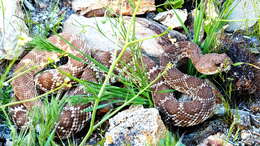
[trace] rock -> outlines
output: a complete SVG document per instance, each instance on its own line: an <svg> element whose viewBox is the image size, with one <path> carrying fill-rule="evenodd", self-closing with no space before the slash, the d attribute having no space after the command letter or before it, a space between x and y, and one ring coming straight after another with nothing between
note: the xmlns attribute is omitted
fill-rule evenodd
<svg viewBox="0 0 260 146"><path fill-rule="evenodd" d="M83 15L87 17L98 16L104 16L105 13L110 12L125 15L132 15L133 10L131 6L132 4L127 0L73 0L72 4L72 8L81 15ZM137 15L146 13L147 12L154 11L156 10L155 5L155 0L142 0L138 9ZM138 0L134 0L135 4L137 4Z"/></svg>
<svg viewBox="0 0 260 146"><path fill-rule="evenodd" d="M71 2L68 0L52 1L54 0L42 0L32 1L24 0L24 6L27 10L28 15L29 19L28 25L31 26L30 29L32 35L35 36L39 36L48 37L54 31L60 31L62 27L61 26L64 21L65 20L74 12L71 7Z"/></svg>
<svg viewBox="0 0 260 146"><path fill-rule="evenodd" d="M250 44L251 44L256 47L260 47L260 42L259 38L256 37L258 36L250 36L249 38Z"/></svg>
<svg viewBox="0 0 260 146"><path fill-rule="evenodd" d="M28 29L24 21L23 22L24 16L24 15L19 4L20 0L3 0L2 3L3 9L1 6L0 17L0 60L2 59L6 59L10 60L14 58L19 56L23 51L23 49L20 43L24 42L23 38L28 35Z"/></svg>
<svg viewBox="0 0 260 146"><path fill-rule="evenodd" d="M124 44L124 40L122 34L122 25L119 24L118 19L114 18L97 17L95 18L86 18L82 16L75 15L71 15L68 19L64 24L64 32L80 34L89 42L88 45L89 48L92 48L104 50L108 50L121 49ZM186 39L186 36L176 31L168 31L170 32L166 35L159 37L145 40L140 43L141 48L149 55L154 56L159 56L164 50L163 48L170 46L172 44L171 40L182 40ZM165 31L166 27L155 22L142 18L137 18L135 25L135 35L136 39L141 39L152 36L157 35ZM125 26L127 29L127 24L129 24L131 17L124 17Z"/></svg>
<svg viewBox="0 0 260 146"><path fill-rule="evenodd" d="M231 144L226 141L225 142L226 136L224 134L218 133L214 135L211 135L204 140L203 143L202 143L197 146L232 146L232 144Z"/></svg>
<svg viewBox="0 0 260 146"><path fill-rule="evenodd" d="M250 129L253 125L257 127L260 126L259 123L260 125L260 115L255 115L251 112L240 110L234 109L230 109L231 114L232 112L233 118L237 127L241 129ZM220 116L225 116L225 112L227 112L223 106L218 105L218 107L216 109L214 114Z"/></svg>
<svg viewBox="0 0 260 146"><path fill-rule="evenodd" d="M233 111L234 115L234 121L236 121L236 126L241 129L249 129L251 126L251 113L245 111L239 110L235 110Z"/></svg>
<svg viewBox="0 0 260 146"><path fill-rule="evenodd" d="M158 14L154 17L154 20L156 20L160 22L165 25L170 27L173 28L181 27L182 25L177 16L181 19L182 23L184 23L187 19L188 14L186 9L183 10L179 9L174 9L176 10L171 10L163 12L162 12Z"/></svg>
<svg viewBox="0 0 260 146"><path fill-rule="evenodd" d="M260 128L260 114L256 114L258 115L251 115L251 121L252 125L253 125L258 128Z"/></svg>
<svg viewBox="0 0 260 146"><path fill-rule="evenodd" d="M242 130L240 136L241 136L241 140L244 146L245 145L260 145L260 129L255 128L255 129L246 130Z"/></svg>
<svg viewBox="0 0 260 146"><path fill-rule="evenodd" d="M255 113L259 113L260 116L260 69L254 68L255 77L256 91L254 96L255 98L250 107L251 111L253 111ZM260 68L260 55L259 55L254 59L256 60L252 63L254 64L258 67Z"/></svg>
<svg viewBox="0 0 260 146"><path fill-rule="evenodd" d="M202 124L195 126L191 128L186 128L185 130L185 134L183 137L182 142L186 145L197 145L201 143L208 137L212 135L214 135L218 133L227 133L228 129L228 125L223 121L219 120L213 120L211 121L207 121Z"/></svg>
<svg viewBox="0 0 260 146"><path fill-rule="evenodd" d="M255 98L255 102L254 100L253 106L250 107L250 108L252 111L260 113L260 69L258 69L254 68L255 77L256 91L254 96ZM255 59L254 63L256 66L260 68L260 55L258 55Z"/></svg>
<svg viewBox="0 0 260 146"><path fill-rule="evenodd" d="M11 131L8 127L7 125L1 124L0 125L0 145L8 145L9 142L10 144L11 136Z"/></svg>
<svg viewBox="0 0 260 146"><path fill-rule="evenodd" d="M257 113L257 112L260 113L260 101L256 101L256 102L251 104L250 107L251 111Z"/></svg>
<svg viewBox="0 0 260 146"><path fill-rule="evenodd" d="M232 5L231 8L235 7L234 8L228 18L230 20L229 25L227 29L228 31L245 30L250 27L254 25L257 21L260 15L260 1L258 0L235 0ZM236 21L231 21L234 20Z"/></svg>
<svg viewBox="0 0 260 146"><path fill-rule="evenodd" d="M240 135L242 137L240 138L244 140L250 138L250 134L251 135L248 131L247 133L247 130L243 130Z"/></svg>
<svg viewBox="0 0 260 146"><path fill-rule="evenodd" d="M221 40L220 45L223 49L229 48L226 52L229 57L231 58L234 63L239 62L244 62L248 63L255 64L254 61L255 55L251 53L248 49L251 46L256 44L247 38L249 37L243 35L239 33L234 33L229 35L227 34L221 36ZM255 82L256 78L253 67L249 65L245 64L244 64L236 66L232 66L229 72L228 73L228 77L232 79L232 83L235 91L233 95L234 99L243 99L245 96L245 94L251 94L255 92L256 90L256 86L257 84Z"/></svg>
<svg viewBox="0 0 260 146"><path fill-rule="evenodd" d="M156 145L159 141L160 139L165 137L167 133L166 127L164 125L160 117L158 110L154 108L150 108L146 109L142 107L136 106L138 107L131 108L127 110L123 111L119 113L111 119L109 120L110 126L108 130L105 135L106 140L105 145L118 145L129 144L134 146L147 145Z"/></svg>
<svg viewBox="0 0 260 146"><path fill-rule="evenodd" d="M256 54L260 54L260 48L248 48L250 52L251 53Z"/></svg>

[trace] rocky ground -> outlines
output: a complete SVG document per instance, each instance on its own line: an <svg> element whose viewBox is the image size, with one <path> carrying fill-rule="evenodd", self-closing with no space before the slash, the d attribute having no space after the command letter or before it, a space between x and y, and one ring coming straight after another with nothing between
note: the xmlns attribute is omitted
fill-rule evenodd
<svg viewBox="0 0 260 146"><path fill-rule="evenodd" d="M234 64L229 72L209 78L224 95L224 99L216 110L215 115L206 121L196 126L184 128L180 127L174 127L164 119L156 108L148 108L140 106L133 106L120 112L104 124L103 129L99 129L93 134L88 142L90 144L95 144L103 140L103 145L122 145L126 143L133 145L143 145L148 144L155 145L159 143L163 145L165 141L162 141L169 131L175 134L179 141L178 144L183 145L199 145L203 146L210 145L260 145L260 39L259 20L254 19L260 17L260 4L253 0L249 2L245 0L239 1L235 0L231 6L237 5L227 19L231 20L244 19L250 19L247 21L232 21L223 26L217 33L216 38L216 43L213 51L218 52L225 52L232 60ZM115 30L111 30L111 22L116 25L116 17L118 14L127 15L124 19L126 23L130 23L130 18L133 12L128 1L121 0L122 7L119 7L118 1L113 1L104 0L103 3L94 0L90 1L78 0L25 0L22 2L17 0L5 6L14 11L6 11L4 19L0 19L2 22L1 26L0 71L2 75L7 68L7 64L13 59L18 57L18 60L29 51L24 51L23 45L28 35L32 38L37 36L48 37L55 32L82 33L85 38L93 48L105 50L120 49L120 47L109 40L118 41L116 36L113 34ZM176 39L170 40L162 37L145 40L140 46L149 56L158 57L163 50L160 50L162 45L167 45L170 41L174 42L187 39L194 39L193 35L187 35L184 28L181 26L185 24L192 34L196 34L194 26L195 2L191 0L185 1L184 4L175 4L173 9L171 5L159 6L166 1L143 0L137 13L136 28L136 38L138 39L162 33L169 27L173 28L168 35ZM5 117L1 111L0 120L0 144L5 144L10 145L12 140L10 127L7 122ZM216 3L205 5L207 7L205 16L209 22L216 17L220 16L221 7L226 1L215 1ZM206 28L200 32L199 41L203 42L207 38L208 32L207 23L205 18L204 26ZM10 100L4 101L6 97L14 96L11 90L8 95L4 94L0 91L0 105L6 104ZM76 143L80 143L86 133L83 130L82 134L78 134L76 138ZM111 16L110 23L107 23L107 18L103 16ZM101 28L103 35L96 29L97 25ZM4 91L12 87L3 86ZM12 77L12 69L8 76ZM7 24L13 24L16 26L11 27ZM114 105L110 108L114 108L120 105ZM246 10L241 13L241 9ZM18 16L13 19L13 15ZM184 22L182 25L180 20ZM7 32L14 32L10 34Z"/></svg>

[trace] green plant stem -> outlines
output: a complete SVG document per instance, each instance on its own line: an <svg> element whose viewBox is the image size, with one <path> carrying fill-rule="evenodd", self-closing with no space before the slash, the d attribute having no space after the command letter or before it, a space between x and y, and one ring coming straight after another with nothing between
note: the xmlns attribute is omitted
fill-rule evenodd
<svg viewBox="0 0 260 146"><path fill-rule="evenodd" d="M37 66L33 66L30 68L22 72L21 72L10 79L5 82L5 83L9 83L13 80L22 75L33 70L39 68L37 67L41 67L38 65Z"/></svg>
<svg viewBox="0 0 260 146"><path fill-rule="evenodd" d="M250 63L244 62L237 62L233 64L233 66L237 66L245 64L253 67L257 69L260 69L260 67L256 65Z"/></svg>
<svg viewBox="0 0 260 146"><path fill-rule="evenodd" d="M197 6L197 1L196 3L195 17L194 20L195 18L194 23L194 35L193 42L199 45L200 44L199 39L201 31L203 28L202 29L204 18L203 20L205 8L203 4L199 4L199 6Z"/></svg>
<svg viewBox="0 0 260 146"><path fill-rule="evenodd" d="M126 106L128 105L140 95L149 88L159 79L169 70L169 67L167 67L164 71L157 76L156 79L151 82L144 88L140 91L132 98L123 104L110 114L102 119L101 121L97 123L94 127L94 129L98 128L99 126L107 120L118 112Z"/></svg>
<svg viewBox="0 0 260 146"><path fill-rule="evenodd" d="M169 27L167 30L160 34L153 36L137 40L132 41L125 44L123 48L117 58L113 61L111 66L110 67L107 75L104 82L103 83L99 93L95 101L93 108L90 124L90 127L87 134L84 138L80 145L81 146L85 145L84 144L90 136L94 130L93 125L94 127L95 116L100 99L110 78L116 65L119 61L128 47L133 44L146 40L162 36L168 33Z"/></svg>
<svg viewBox="0 0 260 146"><path fill-rule="evenodd" d="M33 98L23 100L19 101L12 102L4 105L0 106L0 108L4 108L3 109L6 107L11 106L18 104L22 104L23 103L35 101L40 98L52 93L63 88L64 87L69 85L65 83L60 86L56 88L45 93L40 95Z"/></svg>
<svg viewBox="0 0 260 146"><path fill-rule="evenodd" d="M92 130L95 130L96 129L107 120L113 116L126 106L128 105L140 95L149 88L168 71L172 66L172 64L168 64L163 72L158 75L153 81L140 91L133 97L129 100L123 104L115 110L105 117L99 122L94 126L93 126ZM91 135L92 134L87 134L84 138L81 144L79 145L82 146L85 142Z"/></svg>
<svg viewBox="0 0 260 146"><path fill-rule="evenodd" d="M116 65L119 61L123 55L129 45L129 43L127 43L123 48L120 53L116 59L116 60L113 61L112 64L109 69L108 73L102 86L96 99L95 98L95 102L94 104L91 118L90 127L87 134L84 138L80 145L81 146L85 145L84 144L87 140L94 130L93 125L94 127L95 118L97 110L97 107L100 101L101 96L102 96L106 86L109 81L110 77L113 72L114 69Z"/></svg>
<svg viewBox="0 0 260 146"><path fill-rule="evenodd" d="M4 87L3 86L3 84L2 84L5 80L12 67L17 59L16 58L12 60L8 66L5 71L0 77L0 88Z"/></svg>
<svg viewBox="0 0 260 146"><path fill-rule="evenodd" d="M133 17L131 19L132 24L127 28L129 28L127 32L126 38L125 40L125 44L122 49L118 56L112 63L110 67L107 75L104 82L103 83L98 95L95 101L93 108L90 124L90 127L86 135L82 141L79 146L83 146L86 142L87 140L91 135L95 129L94 126L95 118L97 110L98 105L100 101L100 99L103 94L105 90L105 88L111 76L116 65L119 61L128 47L133 44L149 39L161 36L167 33L168 33L168 28L165 32L155 36L149 37L142 39L136 40L129 42L128 42L130 31L130 29L131 25L134 25L133 22L136 19ZM140 4L140 0L139 0L137 6L134 11L133 15L134 17L137 12L138 8L138 7Z"/></svg>

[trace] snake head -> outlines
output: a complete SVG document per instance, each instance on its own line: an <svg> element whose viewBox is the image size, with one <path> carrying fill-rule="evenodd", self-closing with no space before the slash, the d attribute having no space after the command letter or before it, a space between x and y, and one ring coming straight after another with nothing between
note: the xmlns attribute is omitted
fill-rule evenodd
<svg viewBox="0 0 260 146"><path fill-rule="evenodd" d="M206 54L201 56L199 60L195 65L196 68L200 73L210 75L225 71L228 71L231 67L232 62L230 58L225 54L222 54L212 53L210 54Z"/></svg>

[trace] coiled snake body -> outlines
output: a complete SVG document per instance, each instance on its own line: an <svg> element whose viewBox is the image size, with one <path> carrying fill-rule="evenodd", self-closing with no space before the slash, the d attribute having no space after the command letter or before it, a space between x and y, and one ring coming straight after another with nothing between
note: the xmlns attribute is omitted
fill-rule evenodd
<svg viewBox="0 0 260 146"><path fill-rule="evenodd" d="M204 121L211 116L213 110L216 103L216 96L218 92L211 84L204 80L184 74L174 67L173 67L160 79L152 87L152 93L154 102L157 107L171 119L172 123L177 126L190 126L198 124ZM12 83L16 99L21 100L29 99L37 96L36 85L42 90L47 91L56 88L62 84L66 79L65 75L61 74L58 70L64 71L76 77L93 82L96 82L100 79L99 72L92 66L70 58L66 64L60 66L56 69L46 70L39 74L36 74L45 67L44 63L48 62L48 58L56 59L62 54L34 49L27 54L19 63L16 68L16 72L21 72L38 65L39 67L23 74L14 79ZM230 59L224 54L216 54L214 53L202 55L199 48L193 43L186 41L182 41L167 47L160 58L160 64L158 64L147 56L142 57L143 62L146 66L148 76L150 80L154 80L169 62L176 64L181 59L185 57L190 58L198 71L205 74L213 74L226 69L230 64ZM114 58L109 51L94 50L87 47L87 43L79 36L62 33L61 36L75 47L71 46L58 36L50 36L49 41L61 49L78 57L86 60L76 48L92 57L104 65L109 67ZM85 126L90 117L90 113L82 111L89 107L89 103L84 105L66 105L63 109L56 127L56 133L62 138L68 137L79 131ZM38 106L42 105L41 100L30 102L26 102L22 104L11 107L10 112L15 123L19 127L26 125L28 121L27 112L34 106ZM160 92L160 90L175 89L191 97L192 101L178 101L175 97L173 93L167 92ZM67 95L85 94L84 89L80 87L70 90ZM121 60L129 64L132 60L131 53L126 52ZM118 65L114 73L121 73L125 70L123 66Z"/></svg>

